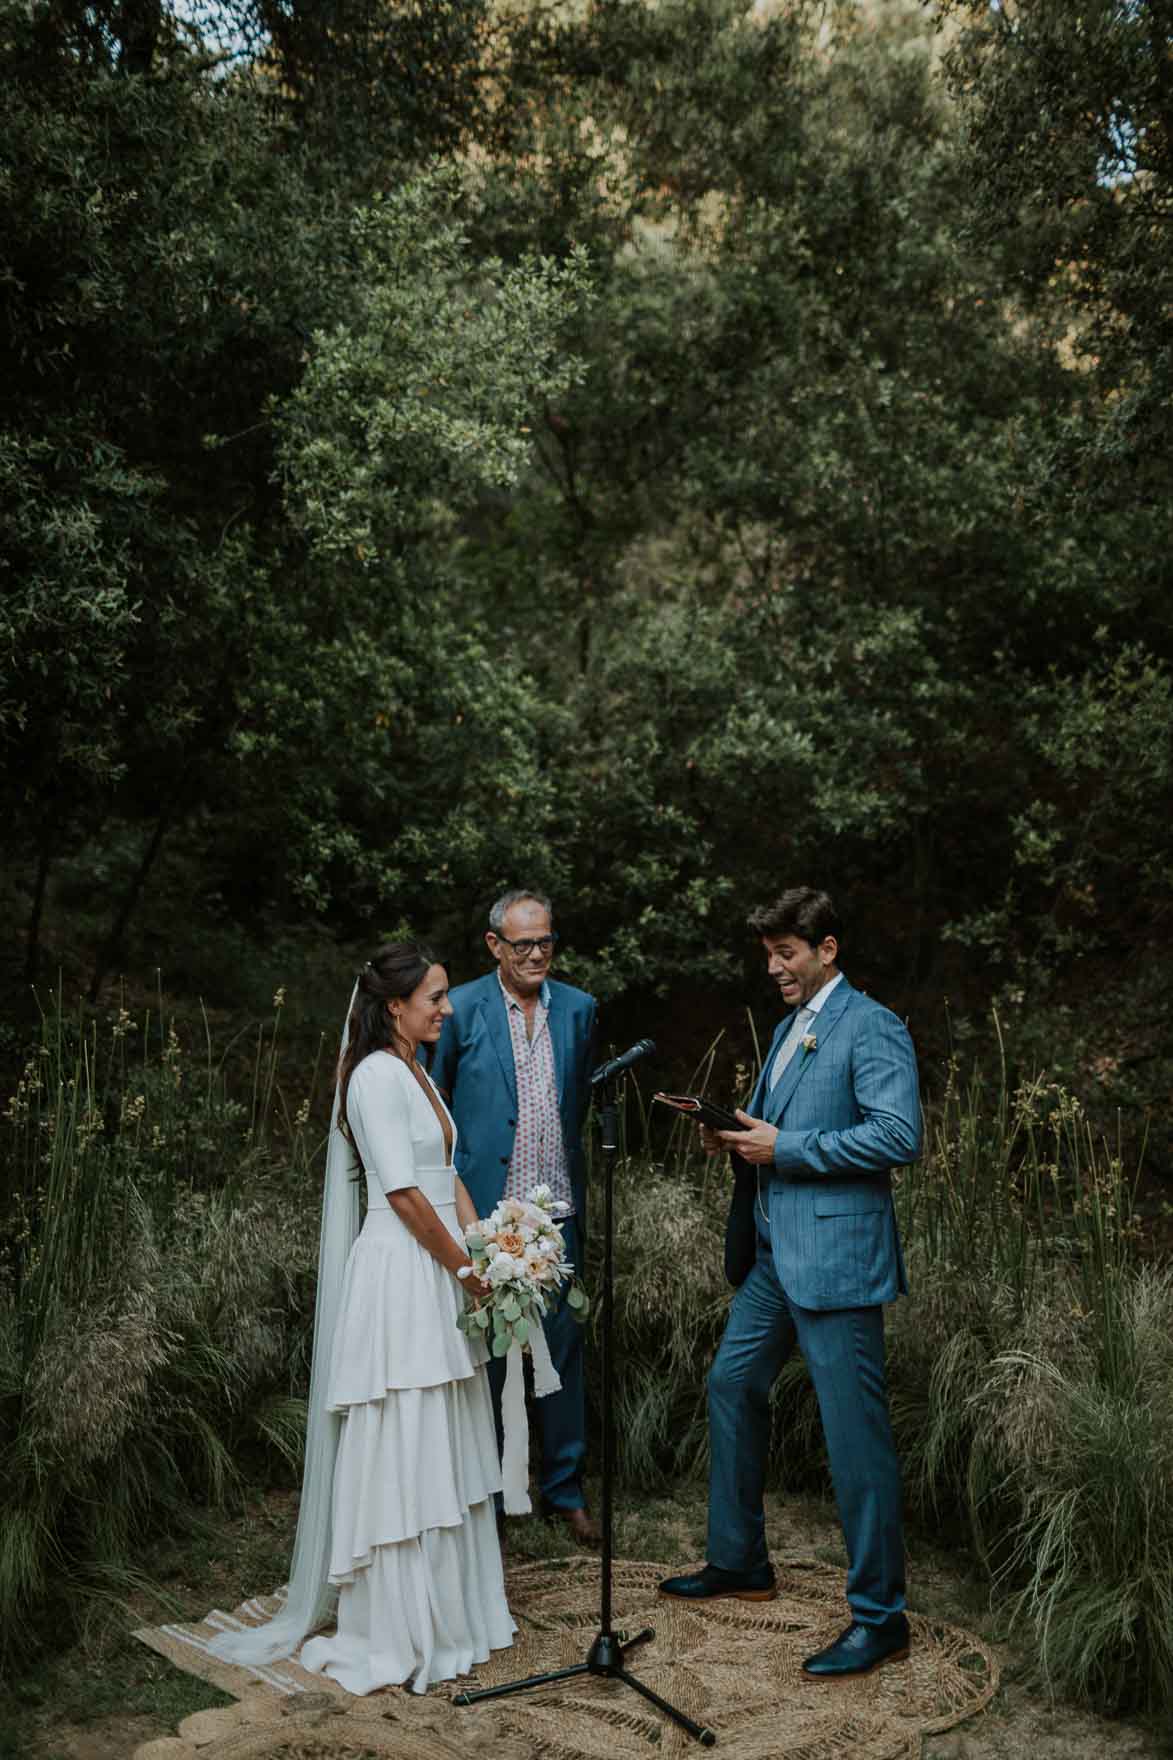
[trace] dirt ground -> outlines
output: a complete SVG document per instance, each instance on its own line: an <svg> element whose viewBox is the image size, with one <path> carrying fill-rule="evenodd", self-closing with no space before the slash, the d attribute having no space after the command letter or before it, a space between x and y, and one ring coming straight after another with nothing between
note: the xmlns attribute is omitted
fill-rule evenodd
<svg viewBox="0 0 1173 1760"><path fill-rule="evenodd" d="M247 1592L278 1582L293 1520L293 1498L275 1493L254 1505L245 1517L219 1523L191 1542L149 1561L146 1567L161 1578L168 1604L140 1599L93 1627L85 1637L31 1675L13 1682L0 1713L0 1760L128 1760L138 1746L153 1737L171 1734L192 1711L229 1702L216 1690L180 1672L128 1636L133 1627L165 1617L198 1617L211 1606L232 1606ZM909 1540L909 1602L914 1610L974 1631L996 1652L1002 1667L1002 1685L993 1703L975 1720L926 1742L923 1760L1173 1760L1173 1726L1148 1717L1110 1719L1049 1696L1029 1678L1029 1656L1006 1642L980 1580L957 1555L939 1549L928 1536L912 1534ZM691 1488L681 1496L642 1499L637 1506L616 1508L616 1554L680 1565L704 1557L704 1492ZM821 1503L774 1499L769 1512L770 1546L778 1556L841 1563L844 1555L831 1508ZM566 1553L563 1535L533 1517L510 1523L509 1555L520 1562Z"/></svg>

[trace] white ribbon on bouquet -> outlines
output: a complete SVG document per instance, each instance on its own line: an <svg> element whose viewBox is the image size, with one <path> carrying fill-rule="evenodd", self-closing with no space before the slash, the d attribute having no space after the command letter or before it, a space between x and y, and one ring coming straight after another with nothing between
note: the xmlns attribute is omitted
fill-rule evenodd
<svg viewBox="0 0 1173 1760"><path fill-rule="evenodd" d="M529 1437L525 1398L522 1344L514 1342L505 1355L506 1371L502 1399L503 1440L502 1463L503 1496L505 1513L512 1515L529 1514L532 1508L528 1487ZM533 1361L534 1393L542 1398L561 1389L561 1380L553 1364L544 1330L539 1322L530 1327L528 1342Z"/></svg>

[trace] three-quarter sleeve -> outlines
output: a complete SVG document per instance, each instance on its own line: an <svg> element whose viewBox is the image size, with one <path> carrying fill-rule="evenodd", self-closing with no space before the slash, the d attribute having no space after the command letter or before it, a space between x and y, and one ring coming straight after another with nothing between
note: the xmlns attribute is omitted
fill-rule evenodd
<svg viewBox="0 0 1173 1760"><path fill-rule="evenodd" d="M407 1083L412 1079L396 1058L376 1051L365 1058L352 1075L347 1097L347 1117L364 1168L384 1192L416 1186Z"/></svg>

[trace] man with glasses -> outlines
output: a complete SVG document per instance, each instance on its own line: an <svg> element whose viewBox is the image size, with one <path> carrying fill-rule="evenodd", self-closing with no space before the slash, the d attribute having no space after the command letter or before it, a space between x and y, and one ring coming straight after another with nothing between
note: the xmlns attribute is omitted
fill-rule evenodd
<svg viewBox="0 0 1173 1760"><path fill-rule="evenodd" d="M497 970L449 992L453 1013L446 1019L431 1073L448 1098L458 1131L454 1163L482 1218L505 1196L524 1198L535 1185L545 1184L570 1207L563 1226L568 1256L582 1273L585 1169L582 1135L589 1099L597 1004L586 992L548 977L556 941L549 898L527 889L506 891L491 907L486 942ZM542 1513L562 1519L576 1540L597 1545L600 1530L586 1508L582 1485L585 1439L583 1332L563 1300L545 1320L545 1331L562 1389L535 1402L542 1452L540 1488ZM488 1366L499 1428L505 1361L495 1358Z"/></svg>

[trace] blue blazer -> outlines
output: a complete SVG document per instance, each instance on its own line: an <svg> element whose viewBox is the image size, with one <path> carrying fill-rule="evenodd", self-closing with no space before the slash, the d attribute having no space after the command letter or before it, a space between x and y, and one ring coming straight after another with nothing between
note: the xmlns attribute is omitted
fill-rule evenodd
<svg viewBox="0 0 1173 1760"><path fill-rule="evenodd" d="M775 1033L747 1112L778 1126L768 1204L771 1242L779 1279L790 1298L801 1307L818 1310L879 1305L908 1290L890 1188L890 1170L915 1158L922 1142L917 1062L910 1035L898 1016L855 989L843 977L812 1022L816 1048L796 1052L772 1093L768 1074L794 1017L788 1013Z"/></svg>
<svg viewBox="0 0 1173 1760"><path fill-rule="evenodd" d="M505 1003L496 970L449 992L454 1013L446 1019L431 1069L432 1077L447 1095L458 1133L454 1163L481 1217L487 1215L502 1196L516 1136L517 1098L514 1059ZM597 1010L595 999L578 988L550 979L549 1021L563 1135L577 1216L585 1219L585 1160L581 1137L590 1101L590 1081Z"/></svg>

